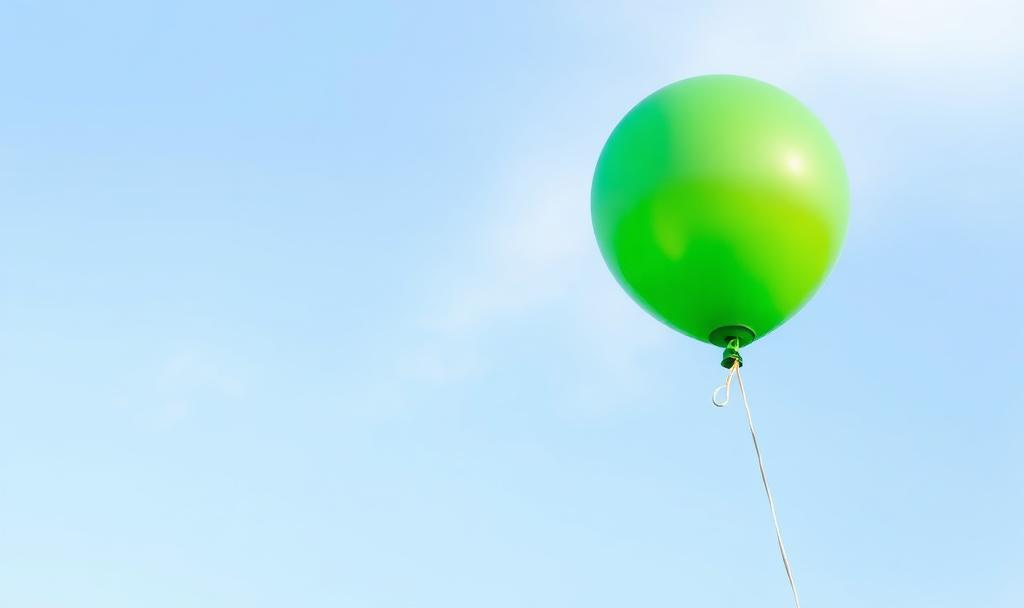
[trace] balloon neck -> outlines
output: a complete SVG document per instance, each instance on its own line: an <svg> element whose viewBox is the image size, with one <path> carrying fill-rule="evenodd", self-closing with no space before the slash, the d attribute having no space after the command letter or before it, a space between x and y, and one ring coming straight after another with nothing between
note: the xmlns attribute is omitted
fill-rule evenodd
<svg viewBox="0 0 1024 608"><path fill-rule="evenodd" d="M728 342L723 353L723 357L721 363L722 367L730 369L736 364L741 368L743 364L743 361L739 351L740 345L740 340L737 338L731 338Z"/></svg>
<svg viewBox="0 0 1024 608"><path fill-rule="evenodd" d="M721 365L726 368L731 368L737 361L741 367L743 363L739 351L740 347L749 344L755 340L756 334L752 329L744 325L729 325L716 328L709 336L708 341L715 345L725 348Z"/></svg>

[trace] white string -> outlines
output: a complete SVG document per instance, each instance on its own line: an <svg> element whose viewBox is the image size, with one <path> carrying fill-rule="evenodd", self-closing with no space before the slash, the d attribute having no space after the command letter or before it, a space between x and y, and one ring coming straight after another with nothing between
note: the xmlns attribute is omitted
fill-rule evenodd
<svg viewBox="0 0 1024 608"><path fill-rule="evenodd" d="M775 500L768 485L768 477L765 473L765 463L761 455L761 447L758 443L758 432L754 430L754 419L751 415L751 404L746 398L746 389L743 385L743 377L739 373L739 359L733 361L723 385L715 389L711 396L711 402L718 407L724 407L729 401L729 395L733 376L739 381L739 393L743 398L743 408L746 412L746 424L751 430L751 437L754 441L754 451L758 458L758 467L761 471L761 481L765 487L765 492L768 496L768 506L771 510L771 518L775 526L775 538L778 542L778 551L782 556L782 564L785 568L785 575L790 581L790 587L793 591L793 598L797 603L797 608L800 608L800 596L797 592L797 582L793 577L793 569L790 565L790 556L785 555L785 547L782 543L782 530L778 524L778 516L775 512ZM719 399L717 395L725 389L725 399Z"/></svg>
<svg viewBox="0 0 1024 608"><path fill-rule="evenodd" d="M787 576L797 608L800 608L800 601L788 556L785 549L781 530L772 493L766 475L765 468L754 425L742 377L739 371L738 361L735 361L725 386L727 392L726 403L728 399L728 386L734 373L738 380L750 431L764 488L767 496L775 529L778 545ZM716 400L714 405L719 405Z"/></svg>
<svg viewBox="0 0 1024 608"><path fill-rule="evenodd" d="M739 361L735 359L733 364L730 368L727 378L724 384L717 387L712 394L712 403L717 407L723 407L727 405L730 399L731 383L734 376L737 372L739 367ZM724 400L719 400L719 394L724 388L725 396Z"/></svg>

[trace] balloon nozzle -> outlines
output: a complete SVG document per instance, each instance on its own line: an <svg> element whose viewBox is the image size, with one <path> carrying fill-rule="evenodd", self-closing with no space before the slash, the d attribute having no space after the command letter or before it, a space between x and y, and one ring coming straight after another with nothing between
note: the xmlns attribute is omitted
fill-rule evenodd
<svg viewBox="0 0 1024 608"><path fill-rule="evenodd" d="M737 338L731 338L728 342L723 353L723 357L721 363L722 367L730 369L737 364L741 368L743 364L743 361L739 351L740 345L740 340Z"/></svg>
<svg viewBox="0 0 1024 608"><path fill-rule="evenodd" d="M744 325L727 325L716 328L709 336L708 341L713 344L725 348L721 365L729 370L735 362L742 366L742 358L739 352L740 347L752 343L755 339L756 335L752 329Z"/></svg>

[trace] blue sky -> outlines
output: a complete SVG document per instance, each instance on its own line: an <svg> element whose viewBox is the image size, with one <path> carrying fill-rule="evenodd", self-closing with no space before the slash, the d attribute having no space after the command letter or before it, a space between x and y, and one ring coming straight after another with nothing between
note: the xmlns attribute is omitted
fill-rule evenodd
<svg viewBox="0 0 1024 608"><path fill-rule="evenodd" d="M711 408L710 390L722 381L718 350L675 334L635 307L604 268L589 225L589 183L600 146L618 119L644 95L672 81L703 73L738 73L773 82L805 101L828 125L845 156L853 193L851 223L842 257L814 301L780 330L746 350L745 374L798 583L806 606L1018 607L1024 603L1024 393L1014 380L1024 292L1020 287L1024 47L1015 29L1024 15L1013 3L607 3L557 2L491 4L195 2L9 2L0 11L0 435L0 605L23 608L284 606L423 607L787 606L789 599L740 408Z"/></svg>

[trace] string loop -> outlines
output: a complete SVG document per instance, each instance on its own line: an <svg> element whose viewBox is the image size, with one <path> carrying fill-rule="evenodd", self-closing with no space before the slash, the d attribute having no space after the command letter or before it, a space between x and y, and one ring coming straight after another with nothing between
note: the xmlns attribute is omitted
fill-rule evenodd
<svg viewBox="0 0 1024 608"><path fill-rule="evenodd" d="M738 371L740 364L739 360L737 358L733 363L729 370L725 383L719 386L713 391L712 398L713 405L720 408L725 406L729 403L731 386L732 380ZM719 394L724 390L725 392L725 396L724 400L719 400Z"/></svg>

